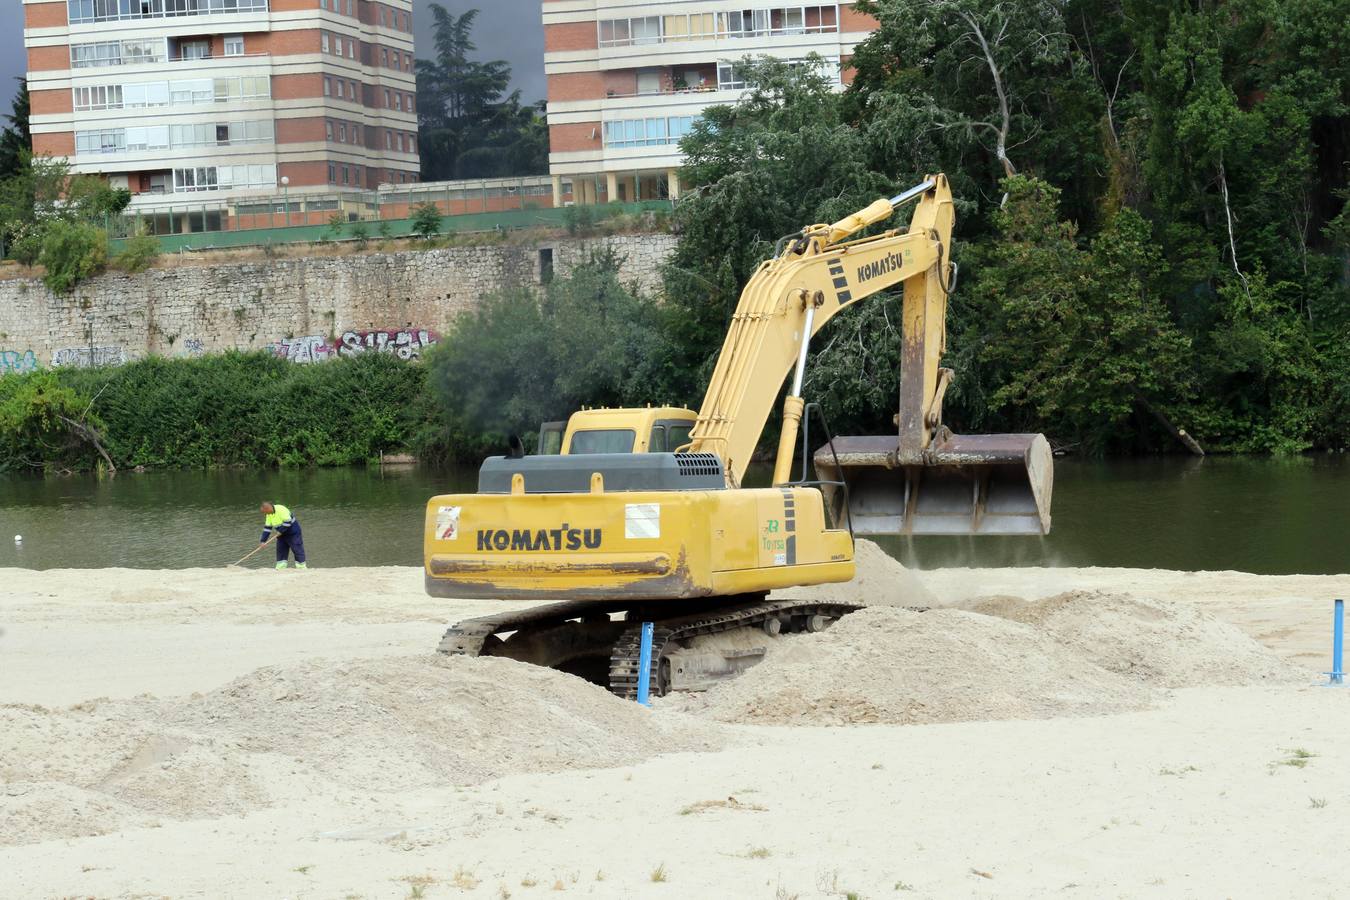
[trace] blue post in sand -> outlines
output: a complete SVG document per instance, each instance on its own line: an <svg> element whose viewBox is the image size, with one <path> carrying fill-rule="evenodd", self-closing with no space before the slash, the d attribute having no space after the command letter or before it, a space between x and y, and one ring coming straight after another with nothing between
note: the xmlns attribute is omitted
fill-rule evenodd
<svg viewBox="0 0 1350 900"><path fill-rule="evenodd" d="M653 632L653 623L648 622L642 624L637 691L637 702L645 706L650 706L650 675Z"/></svg>
<svg viewBox="0 0 1350 900"><path fill-rule="evenodd" d="M1335 599L1333 643L1333 669L1329 674L1329 685L1344 685L1344 679L1342 662L1344 625L1344 599Z"/></svg>

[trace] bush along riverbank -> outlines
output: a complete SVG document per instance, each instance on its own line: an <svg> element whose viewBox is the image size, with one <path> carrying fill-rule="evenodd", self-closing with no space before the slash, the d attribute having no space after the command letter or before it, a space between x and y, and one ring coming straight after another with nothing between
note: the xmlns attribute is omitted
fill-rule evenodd
<svg viewBox="0 0 1350 900"><path fill-rule="evenodd" d="M60 368L0 378L0 471L77 471L103 468L335 466L377 461L382 454L412 453L425 458L441 458L452 450L452 442L426 390L426 369L387 354L366 354L311 366L296 365L265 353L230 353L196 359L149 358L119 366L89 369Z"/></svg>

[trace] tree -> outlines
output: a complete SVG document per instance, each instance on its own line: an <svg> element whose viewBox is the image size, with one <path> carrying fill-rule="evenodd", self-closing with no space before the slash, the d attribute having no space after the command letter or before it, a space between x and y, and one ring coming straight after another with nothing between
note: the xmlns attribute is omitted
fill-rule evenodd
<svg viewBox="0 0 1350 900"><path fill-rule="evenodd" d="M681 355L673 392L686 395L700 389L707 379L743 286L759 263L773 253L774 241L811 223L836 220L882 196L894 193L897 182L869 168L869 151L860 132L843 121L841 99L817 66L794 66L770 59L746 60L739 64L749 92L734 106L709 107L680 145L687 159L680 179L691 188L673 214L681 240L663 275L672 319L673 339Z"/></svg>
<svg viewBox="0 0 1350 900"><path fill-rule="evenodd" d="M412 232L428 242L440 232L442 221L441 212L434 202L425 201L413 207Z"/></svg>
<svg viewBox="0 0 1350 900"><path fill-rule="evenodd" d="M547 285L541 297L523 286L493 295L455 321L452 330L428 355L428 379L452 429L496 436L534 432L541 422L564 418L583 405L604 406L638 405L675 399L660 392L662 373L668 365L661 308L619 281L619 258L603 251Z"/></svg>
<svg viewBox="0 0 1350 900"><path fill-rule="evenodd" d="M1002 178L1018 173L1013 154L1040 135L1042 119L1032 100L1045 87L1046 76L1064 64L1070 51L1063 15L1064 4L1055 0L865 0L858 8L877 17L881 27L859 46L853 61L858 73L854 90L861 94L882 94L873 110L885 129L904 123L906 138L917 128L926 140L964 151L978 145L992 157Z"/></svg>
<svg viewBox="0 0 1350 900"><path fill-rule="evenodd" d="M1163 269L1147 223L1134 211L1124 210L1086 246L1079 244L1076 225L1059 219L1058 190L1042 181L1017 175L1003 182L1009 201L993 215L997 238L978 251L977 274L968 290L954 301L955 404L972 426L982 430L1044 430L1056 441L1091 453L1127 449L1135 430L1129 419L1141 414L1166 418L1163 408L1181 406L1190 394L1187 374L1189 343L1172 325L1155 289Z"/></svg>
<svg viewBox="0 0 1350 900"><path fill-rule="evenodd" d="M519 91L506 94L511 78L510 66L503 60L479 61L469 58L476 49L471 37L478 10L470 9L457 16L435 2L429 6L434 20L435 59L416 61L419 102L419 138L424 180L535 174L547 171L547 131L542 115L542 105L522 106Z"/></svg>
<svg viewBox="0 0 1350 900"><path fill-rule="evenodd" d="M0 182L19 174L22 164L22 154L31 152L32 145L29 121L30 113L30 97L26 79L18 78L20 88L13 101L12 112L4 117L10 123L0 134Z"/></svg>

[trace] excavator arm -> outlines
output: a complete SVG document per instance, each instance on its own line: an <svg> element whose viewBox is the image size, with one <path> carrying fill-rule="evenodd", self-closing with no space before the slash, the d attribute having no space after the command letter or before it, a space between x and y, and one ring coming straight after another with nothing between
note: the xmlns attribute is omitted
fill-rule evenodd
<svg viewBox="0 0 1350 900"><path fill-rule="evenodd" d="M714 453L722 459L728 486L738 488L786 375L796 366L792 384L783 404L783 425L772 479L777 487L788 483L803 410L802 385L810 339L840 310L893 286L903 285L900 388L895 435L838 438L815 454L824 496L838 522L846 516L855 532L867 534L1042 534L1049 531L1053 464L1049 446L1041 434L955 436L942 424L942 401L954 373L939 366L946 343L946 304L956 275L950 252L954 213L948 180L939 174L890 199L881 199L837 223L808 226L756 270L742 293L691 436L690 451ZM850 236L890 217L899 206L917 199L909 227L849 241Z"/></svg>
<svg viewBox="0 0 1350 900"><path fill-rule="evenodd" d="M907 407L920 412L915 421L901 423L912 431L919 448L927 445L931 429L923 427L922 414L940 391L938 362L945 345L946 290L949 286L949 251L954 215L950 190L945 175L936 175L894 198L882 199L836 223L809 226L790 240L777 256L761 264L744 288L691 434L691 452L712 452L722 458L730 486L739 485L785 378L795 365L795 376L784 406L785 420L775 467L775 484L787 481L803 404L800 396L809 341L837 312L900 283L904 286L904 369L916 375L901 386L901 419ZM918 199L909 227L847 242L854 233L892 216L897 208Z"/></svg>

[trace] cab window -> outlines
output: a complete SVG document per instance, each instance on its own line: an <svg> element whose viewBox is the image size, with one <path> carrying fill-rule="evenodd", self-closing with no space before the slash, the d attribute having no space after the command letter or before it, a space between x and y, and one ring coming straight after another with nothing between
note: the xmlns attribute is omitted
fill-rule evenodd
<svg viewBox="0 0 1350 900"><path fill-rule="evenodd" d="M693 427L692 423L683 425L668 425L667 446L668 450L672 452L685 445L690 443L690 435Z"/></svg>
<svg viewBox="0 0 1350 900"><path fill-rule="evenodd" d="M620 453L631 453L633 448L635 433L633 429L612 429L608 430L588 430L574 432L569 448L569 454Z"/></svg>
<svg viewBox="0 0 1350 900"><path fill-rule="evenodd" d="M667 443L667 431L665 425L658 424L653 426L650 439L648 445L648 452L665 452L668 450Z"/></svg>

